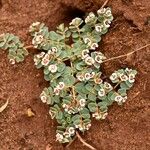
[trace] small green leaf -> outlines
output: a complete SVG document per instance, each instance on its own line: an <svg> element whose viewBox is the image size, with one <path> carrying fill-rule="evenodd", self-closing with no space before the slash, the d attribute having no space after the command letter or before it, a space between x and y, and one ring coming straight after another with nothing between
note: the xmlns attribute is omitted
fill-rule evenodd
<svg viewBox="0 0 150 150"><path fill-rule="evenodd" d="M95 112L97 109L97 104L93 102L92 102L88 104L88 107L91 112Z"/></svg>
<svg viewBox="0 0 150 150"><path fill-rule="evenodd" d="M75 83L76 79L71 75L66 75L65 77L64 75L64 80L63 80L66 86L71 86Z"/></svg>
<svg viewBox="0 0 150 150"><path fill-rule="evenodd" d="M88 95L88 99L92 101L96 101L96 95L92 93L89 93Z"/></svg>

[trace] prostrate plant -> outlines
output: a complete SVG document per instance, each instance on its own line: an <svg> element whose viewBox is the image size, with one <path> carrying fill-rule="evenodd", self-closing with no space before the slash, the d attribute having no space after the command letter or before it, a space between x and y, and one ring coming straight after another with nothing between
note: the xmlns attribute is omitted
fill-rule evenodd
<svg viewBox="0 0 150 150"><path fill-rule="evenodd" d="M15 36L12 34L6 33L8 34L1 34L0 37L0 48L6 50L10 51L9 52L8 57L9 59L11 64L15 64L15 62L21 62L25 59L23 58L28 55L28 52L24 46L24 45L17 36Z"/></svg>
<svg viewBox="0 0 150 150"><path fill-rule="evenodd" d="M40 54L35 55L34 60L37 68L44 68L44 79L50 82L49 87L44 89L40 96L43 103L46 103L51 106L49 112L52 118L56 118L58 123L56 138L59 142L63 143L71 141L73 136L76 134L76 130L83 132L87 130L91 127L91 118L93 117L98 120L101 119L105 119L108 113L108 107L115 101L120 105L126 101L127 97L126 91L132 87L136 73L136 71L127 68L124 70L122 69L117 71L110 76L110 80L114 83L114 87L109 83L102 80L102 74L100 66L106 58L102 52L95 51L101 39L101 36L107 32L111 22L113 18L110 8L105 8L97 11L97 15L91 12L85 19L85 22L80 18L74 18L67 28L62 24L57 27L57 31L48 31L48 29L45 25L38 22L31 25L30 28L30 32L33 37L32 43L34 47L40 50L45 50L45 52L42 51ZM114 88L117 84L117 90Z"/></svg>
<svg viewBox="0 0 150 150"><path fill-rule="evenodd" d="M49 31L47 27L43 23L37 22L32 24L29 30L33 38L32 42L33 46L41 51L40 53L34 56L34 61L37 68L43 68L44 72L44 77L46 81L49 81L49 87L45 88L44 89L40 96L43 103L50 105L49 113L52 119L56 118L58 125L56 133L56 139L62 143L70 142L77 132L78 131L84 132L91 127L91 119L92 117L98 120L105 119L108 114L108 107L116 102L120 105L124 103L127 99L127 91L132 87L135 80L136 71L128 68L115 71L108 80L104 80L101 70L101 65L106 59L103 53L96 50L103 34L106 34L113 18L110 8L102 8L97 11L97 15L91 12L83 21L81 18L74 18L67 28L62 23L58 26L56 31ZM17 45L16 49L12 50L16 53L12 58L18 62L18 53L16 52L20 46L18 46L19 41L15 41ZM5 41L2 45L0 42L0 47L4 49L11 48L14 46L3 46L4 43L9 43ZM20 48L24 51L23 44ZM1 41L4 41L5 37L4 35L3 37ZM111 85L108 81L112 81Z"/></svg>

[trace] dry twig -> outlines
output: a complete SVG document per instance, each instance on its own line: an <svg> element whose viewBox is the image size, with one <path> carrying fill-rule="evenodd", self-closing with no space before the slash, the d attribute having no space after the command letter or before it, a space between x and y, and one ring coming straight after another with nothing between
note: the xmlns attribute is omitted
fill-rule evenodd
<svg viewBox="0 0 150 150"><path fill-rule="evenodd" d="M77 136L76 135L70 143L69 141L69 144L65 147L67 148L76 140Z"/></svg>
<svg viewBox="0 0 150 150"><path fill-rule="evenodd" d="M92 150L96 150L96 148L95 148L89 144L84 141L78 132L77 130L76 133L76 134L78 138L83 144L84 145L90 149Z"/></svg>
<svg viewBox="0 0 150 150"><path fill-rule="evenodd" d="M134 53L139 51L149 46L150 46L150 44L148 44L146 45L141 47L133 51L126 54L125 54L118 56L107 59L102 62L103 63L108 62L112 60L118 59L124 57L131 55Z"/></svg>
<svg viewBox="0 0 150 150"><path fill-rule="evenodd" d="M109 1L110 0L106 0L102 6L100 7L103 8L107 5L107 4Z"/></svg>

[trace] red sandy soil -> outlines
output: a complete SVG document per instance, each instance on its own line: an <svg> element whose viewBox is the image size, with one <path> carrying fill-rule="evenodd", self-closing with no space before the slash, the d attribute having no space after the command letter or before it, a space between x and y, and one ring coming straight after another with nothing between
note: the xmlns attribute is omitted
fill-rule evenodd
<svg viewBox="0 0 150 150"><path fill-rule="evenodd" d="M48 112L48 106L45 106L39 99L39 95L44 87L48 84L43 80L43 74L42 70L37 70L34 65L33 60L33 54L36 52L32 51L25 61L25 62L12 66L9 64L6 52L0 50L0 105L4 104L5 100L8 98L10 99L9 104L5 111L0 114L0 150L46 150L46 145L50 146L49 150L67 150L64 146L55 141L56 122L50 119ZM108 118L103 121L93 121L91 129L82 136L86 141L99 150L150 150L150 141L149 137L150 129L149 107L150 93L150 48L148 47L129 57L103 64L103 70L106 75L110 75L113 71L122 67L131 67L138 70L137 80L132 90L128 93L129 97L127 103L120 107L115 104L110 108ZM0 34L4 32L11 32L21 37L25 41L26 45L30 44L31 39L28 33L28 28L31 23L37 21L43 22L52 30L59 24L63 22L68 23L75 17L83 17L88 12L95 11L101 7L105 0L22 0L0 0ZM150 0L109 0L111 1L106 5L112 7L113 13L115 18L108 34L104 36L99 49L104 52L108 58L124 54L150 43ZM70 146L68 150L88 150L77 138ZM26 115L28 107L34 111L35 116L31 118Z"/></svg>

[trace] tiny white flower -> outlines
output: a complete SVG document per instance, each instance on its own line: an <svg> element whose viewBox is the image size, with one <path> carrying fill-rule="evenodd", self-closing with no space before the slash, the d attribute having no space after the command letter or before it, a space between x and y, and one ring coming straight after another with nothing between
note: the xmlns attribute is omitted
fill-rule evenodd
<svg viewBox="0 0 150 150"><path fill-rule="evenodd" d="M79 127L80 132L81 131L84 131L84 128L83 127Z"/></svg>
<svg viewBox="0 0 150 150"><path fill-rule="evenodd" d="M112 13L110 9L107 9L105 13L106 16L108 17L112 16Z"/></svg>
<svg viewBox="0 0 150 150"><path fill-rule="evenodd" d="M68 112L68 114L72 114L72 110L66 111Z"/></svg>
<svg viewBox="0 0 150 150"><path fill-rule="evenodd" d="M94 118L99 114L96 112L92 114L93 119Z"/></svg>
<svg viewBox="0 0 150 150"><path fill-rule="evenodd" d="M115 101L119 103L121 103L123 101L123 97L120 95L118 95L115 97Z"/></svg>
<svg viewBox="0 0 150 150"><path fill-rule="evenodd" d="M14 65L15 63L15 59L10 59L9 62L10 64Z"/></svg>
<svg viewBox="0 0 150 150"><path fill-rule="evenodd" d="M56 135L56 141L57 141L61 142L63 139L64 138L62 134L58 133Z"/></svg>
<svg viewBox="0 0 150 150"><path fill-rule="evenodd" d="M84 59L89 56L89 51L90 50L86 49L82 51L82 59Z"/></svg>
<svg viewBox="0 0 150 150"><path fill-rule="evenodd" d="M44 103L48 102L47 101L47 97L45 92L43 91L40 95L41 101Z"/></svg>
<svg viewBox="0 0 150 150"><path fill-rule="evenodd" d="M85 23L89 23L90 21L90 17L88 15L85 19Z"/></svg>
<svg viewBox="0 0 150 150"><path fill-rule="evenodd" d="M69 132L65 132L62 134L66 137L64 138L69 138L70 136Z"/></svg>
<svg viewBox="0 0 150 150"><path fill-rule="evenodd" d="M114 79L115 81L118 77L117 73L113 73L110 77L110 80L114 81Z"/></svg>
<svg viewBox="0 0 150 150"><path fill-rule="evenodd" d="M61 91L65 86L64 82L59 82L59 83L58 87Z"/></svg>
<svg viewBox="0 0 150 150"><path fill-rule="evenodd" d="M80 106L83 107L85 106L86 102L86 100L84 99L80 99L79 102Z"/></svg>
<svg viewBox="0 0 150 150"><path fill-rule="evenodd" d="M128 75L129 74L132 72L132 69L126 68L125 71Z"/></svg>
<svg viewBox="0 0 150 150"><path fill-rule="evenodd" d="M59 95L60 93L60 89L56 88L54 88L54 91L55 95Z"/></svg>
<svg viewBox="0 0 150 150"><path fill-rule="evenodd" d="M33 46L34 45L41 44L44 38L42 35L38 35L34 37L32 41Z"/></svg>
<svg viewBox="0 0 150 150"><path fill-rule="evenodd" d="M52 72L53 73L57 72L57 65L55 64L51 64L50 66L49 64L48 70Z"/></svg>
<svg viewBox="0 0 150 150"><path fill-rule="evenodd" d="M98 78L94 78L94 82L97 84L100 84L104 81L99 77L100 78L96 77Z"/></svg>
<svg viewBox="0 0 150 150"><path fill-rule="evenodd" d="M105 119L108 114L107 112L106 112L102 114L101 119Z"/></svg>
<svg viewBox="0 0 150 150"><path fill-rule="evenodd" d="M65 108L68 106L65 104L63 104L62 107Z"/></svg>
<svg viewBox="0 0 150 150"><path fill-rule="evenodd" d="M91 47L90 48L91 50L95 50L98 46L98 44L96 43L92 43Z"/></svg>
<svg viewBox="0 0 150 150"><path fill-rule="evenodd" d="M101 115L97 115L95 118L98 120L102 119L101 118Z"/></svg>
<svg viewBox="0 0 150 150"><path fill-rule="evenodd" d="M89 45L90 47L92 40L91 42L90 38L84 38L83 41L84 39L84 43Z"/></svg>
<svg viewBox="0 0 150 150"><path fill-rule="evenodd" d="M55 115L50 109L49 112L49 113L52 119L54 119Z"/></svg>
<svg viewBox="0 0 150 150"><path fill-rule="evenodd" d="M68 110L68 108L65 108L64 111L69 113ZM71 114L71 113L70 112L70 114Z"/></svg>
<svg viewBox="0 0 150 150"><path fill-rule="evenodd" d="M129 74L129 82L131 83L135 82L135 74Z"/></svg>
<svg viewBox="0 0 150 150"><path fill-rule="evenodd" d="M79 128L79 126L77 125L75 125L75 128Z"/></svg>
<svg viewBox="0 0 150 150"><path fill-rule="evenodd" d="M47 99L47 97L43 95L42 97L41 95L41 101L44 103L46 103Z"/></svg>
<svg viewBox="0 0 150 150"><path fill-rule="evenodd" d="M34 64L37 65L38 65L38 61L37 57L34 57Z"/></svg>
<svg viewBox="0 0 150 150"><path fill-rule="evenodd" d="M82 25L80 24L84 21L80 18L76 17L77 18L74 18L70 24L71 25L78 25L76 26Z"/></svg>
<svg viewBox="0 0 150 150"><path fill-rule="evenodd" d="M41 25L40 24L40 22L36 22L32 24L33 27Z"/></svg>
<svg viewBox="0 0 150 150"><path fill-rule="evenodd" d="M93 19L94 17L95 19L95 14L92 12L90 13L89 14L85 19L85 23L90 23Z"/></svg>
<svg viewBox="0 0 150 150"><path fill-rule="evenodd" d="M91 72L90 77L91 78L93 78L95 76L95 72Z"/></svg>
<svg viewBox="0 0 150 150"><path fill-rule="evenodd" d="M45 58L43 58L41 63L43 66L47 66L49 64L50 60Z"/></svg>
<svg viewBox="0 0 150 150"><path fill-rule="evenodd" d="M43 57L45 54L45 52L42 52L36 55L38 59L39 58L43 58Z"/></svg>
<svg viewBox="0 0 150 150"><path fill-rule="evenodd" d="M104 27L109 28L110 26L110 22L108 20L104 20Z"/></svg>
<svg viewBox="0 0 150 150"><path fill-rule="evenodd" d="M47 54L49 55L53 54L52 50L48 50Z"/></svg>
<svg viewBox="0 0 150 150"><path fill-rule="evenodd" d="M89 80L91 77L90 73L85 73L85 75L84 76L86 80Z"/></svg>
<svg viewBox="0 0 150 150"><path fill-rule="evenodd" d="M123 101L121 102L125 102L127 100L127 96L125 96L124 98L123 96Z"/></svg>
<svg viewBox="0 0 150 150"><path fill-rule="evenodd" d="M111 86L112 85L106 82L104 82L104 88L106 88L108 90L112 90L114 88Z"/></svg>
<svg viewBox="0 0 150 150"><path fill-rule="evenodd" d="M106 8L102 8L97 11L98 15L104 14L106 12Z"/></svg>
<svg viewBox="0 0 150 150"><path fill-rule="evenodd" d="M102 32L103 25L96 25L95 28L96 31L98 32Z"/></svg>
<svg viewBox="0 0 150 150"><path fill-rule="evenodd" d="M68 130L68 131L70 135L74 135L75 133L75 129L72 127L71 126Z"/></svg>
<svg viewBox="0 0 150 150"><path fill-rule="evenodd" d="M104 94L106 94L104 89L100 89L98 92L98 95L101 97L106 95Z"/></svg>
<svg viewBox="0 0 150 150"><path fill-rule="evenodd" d="M122 74L119 75L119 76L122 82L123 81L127 81L128 79L128 77L126 75Z"/></svg>
<svg viewBox="0 0 150 150"><path fill-rule="evenodd" d="M93 65L95 62L93 58L89 56L85 58L85 63L88 65Z"/></svg>
<svg viewBox="0 0 150 150"><path fill-rule="evenodd" d="M102 62L103 57L99 55L98 55L95 57L95 61L98 63L102 63L103 61Z"/></svg>
<svg viewBox="0 0 150 150"><path fill-rule="evenodd" d="M52 52L57 53L58 50L57 47L52 47L51 50Z"/></svg>
<svg viewBox="0 0 150 150"><path fill-rule="evenodd" d="M90 123L86 125L86 131L87 129L88 131L91 126L91 124Z"/></svg>
<svg viewBox="0 0 150 150"><path fill-rule="evenodd" d="M89 15L90 18L94 18L95 16L96 15L92 12L90 12Z"/></svg>
<svg viewBox="0 0 150 150"><path fill-rule="evenodd" d="M77 79L80 81L84 81L85 79L83 75L77 75Z"/></svg>
<svg viewBox="0 0 150 150"><path fill-rule="evenodd" d="M50 59L50 55L47 53L46 55L45 53L44 59Z"/></svg>

